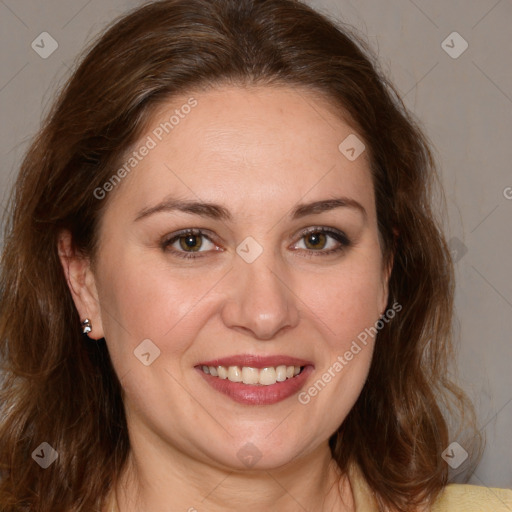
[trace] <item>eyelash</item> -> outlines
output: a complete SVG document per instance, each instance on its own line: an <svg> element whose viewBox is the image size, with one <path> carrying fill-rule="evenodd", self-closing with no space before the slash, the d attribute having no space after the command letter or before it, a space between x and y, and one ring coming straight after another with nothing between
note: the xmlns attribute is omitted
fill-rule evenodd
<svg viewBox="0 0 512 512"><path fill-rule="evenodd" d="M299 240L313 233L322 233L328 235L336 240L340 245L333 249L327 250L318 250L298 249L307 253L304 257L325 256L335 253L341 252L352 245L348 237L341 231L331 228L317 227L315 226L306 230L301 233ZM189 252L170 249L170 246L181 238L188 235L201 236L207 238L210 242L214 244L213 240L203 231L200 229L189 228L173 234L162 241L161 246L164 251L168 251L179 257L186 259L195 259L203 257L203 253L211 251L202 251L202 253L198 251Z"/></svg>

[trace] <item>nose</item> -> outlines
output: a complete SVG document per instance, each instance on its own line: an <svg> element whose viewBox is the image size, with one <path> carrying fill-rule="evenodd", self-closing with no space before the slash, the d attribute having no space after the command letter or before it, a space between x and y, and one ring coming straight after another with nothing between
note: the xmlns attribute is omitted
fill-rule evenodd
<svg viewBox="0 0 512 512"><path fill-rule="evenodd" d="M274 339L280 331L288 330L296 326L299 321L299 311L297 307L298 298L293 292L293 284L289 273L284 265L279 265L277 260L264 251L262 255L250 264L238 257L232 270L229 283L230 291L229 296L224 305L221 314L224 324L228 327L260 340L267 340Z"/></svg>

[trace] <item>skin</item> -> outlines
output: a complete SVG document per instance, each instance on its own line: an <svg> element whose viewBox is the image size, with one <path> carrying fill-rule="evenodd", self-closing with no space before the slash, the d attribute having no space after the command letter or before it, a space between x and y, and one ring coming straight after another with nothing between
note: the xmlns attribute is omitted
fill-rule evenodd
<svg viewBox="0 0 512 512"><path fill-rule="evenodd" d="M58 248L79 315L92 321L91 339L105 338L117 374L121 381L131 443L130 460L115 490L122 512L146 510L158 511L300 510L354 510L351 486L332 459L327 442L354 405L367 377L373 349L373 339L307 404L300 403L296 394L276 404L255 406L238 403L211 388L194 368L199 362L237 354L288 355L310 360L315 367L303 389L312 385L348 350L358 334L377 321L387 305L389 269L384 265L378 234L374 195L367 153L350 162L337 147L354 130L334 112L332 104L310 92L286 87L261 86L246 88L229 86L193 94L198 103L109 195L99 234L100 244L94 262L73 255L69 233L63 231ZM232 222L175 211L164 211L135 220L140 211L171 197L217 203L231 211ZM162 246L163 238L187 227L207 230L198 260L181 258ZM346 206L292 220L288 213L298 204L340 197L359 202L366 213ZM343 230L352 244L330 255L324 252L341 244L329 235L312 248L302 231L313 226ZM163 105L155 114L141 142L190 97L183 96ZM151 339L162 353L149 367L142 364L132 352L145 339ZM254 238L264 250L254 262L246 263L235 250L247 236ZM236 454L250 441L262 456L256 465L249 469ZM171 247L184 254L178 240Z"/></svg>

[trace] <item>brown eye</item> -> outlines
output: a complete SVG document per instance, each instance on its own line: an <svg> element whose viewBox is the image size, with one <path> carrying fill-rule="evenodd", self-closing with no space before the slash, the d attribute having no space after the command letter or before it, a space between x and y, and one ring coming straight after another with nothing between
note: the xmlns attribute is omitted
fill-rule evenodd
<svg viewBox="0 0 512 512"><path fill-rule="evenodd" d="M168 252L180 257L187 258L195 258L204 256L209 252L220 250L218 246L211 241L210 237L200 230L198 229L187 229L180 232L167 236L161 243L161 246L164 251Z"/></svg>
<svg viewBox="0 0 512 512"><path fill-rule="evenodd" d="M308 249L323 249L327 241L327 237L325 233L317 232L313 232L308 234L304 236L305 241L305 245L306 245Z"/></svg>
<svg viewBox="0 0 512 512"><path fill-rule="evenodd" d="M197 251L201 248L202 244L201 235L188 234L187 235L183 235L179 237L180 247L185 251L189 250L189 249L193 251Z"/></svg>
<svg viewBox="0 0 512 512"><path fill-rule="evenodd" d="M343 251L351 245L351 242L346 235L342 232L333 228L314 227L302 233L300 241L293 249L300 249L307 255L323 256ZM301 248L302 242L304 246Z"/></svg>

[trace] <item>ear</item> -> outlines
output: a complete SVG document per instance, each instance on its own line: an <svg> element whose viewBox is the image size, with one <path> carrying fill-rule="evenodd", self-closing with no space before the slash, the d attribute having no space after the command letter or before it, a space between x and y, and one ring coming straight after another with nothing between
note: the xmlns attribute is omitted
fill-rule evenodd
<svg viewBox="0 0 512 512"><path fill-rule="evenodd" d="M78 313L82 321L87 318L91 321L92 331L88 333L88 337L97 340L104 337L95 278L91 268L90 259L77 253L73 246L71 233L67 230L63 230L59 233L58 240L58 253L64 271L65 277Z"/></svg>

